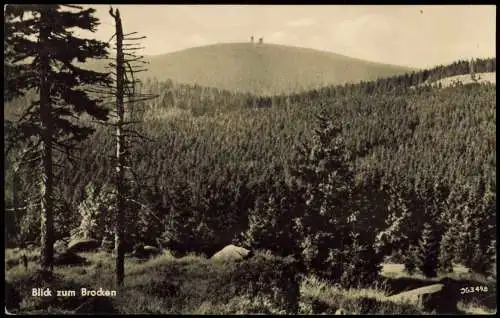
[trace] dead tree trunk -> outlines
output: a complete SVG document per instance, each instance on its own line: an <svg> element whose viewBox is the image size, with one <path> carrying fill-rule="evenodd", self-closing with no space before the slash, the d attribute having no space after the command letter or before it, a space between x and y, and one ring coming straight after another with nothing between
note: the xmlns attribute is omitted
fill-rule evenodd
<svg viewBox="0 0 500 318"><path fill-rule="evenodd" d="M115 18L117 55L116 56L116 109L117 113L116 134L116 183L117 195L116 214L115 237L116 265L116 277L118 285L123 285L124 275L124 210L125 206L124 189L124 168L125 164L124 151L124 137L122 131L124 120L124 64L123 41L123 31L119 11L117 8L114 15L111 9L110 14Z"/></svg>
<svg viewBox="0 0 500 318"><path fill-rule="evenodd" d="M111 16L115 19L116 33L116 59L109 65L114 68L113 72L116 77L116 85L111 96L115 97L116 107L116 122L112 124L115 128L116 144L116 172L115 187L117 196L116 209L115 234L116 270L116 277L118 285L123 285L124 275L125 233L125 226L124 222L126 213L128 207L127 203L141 204L130 197L125 171L126 167L134 176L136 185L139 178L134 173L130 165L128 153L129 153L129 143L131 138L148 139L137 132L127 127L127 126L138 122L134 120L126 120L125 103L129 112L128 116L132 119L133 115L133 106L135 102L146 101L158 96L147 95L136 93L136 86L140 82L134 78L134 74L147 70L139 66L132 66L133 62L147 64L147 62L142 61L143 56L137 56L131 52L142 48L128 42L124 45L124 41L131 41L140 40L146 37L130 37L136 33L123 34L122 22L118 8L113 12L112 7L109 12Z"/></svg>
<svg viewBox="0 0 500 318"><path fill-rule="evenodd" d="M53 209L54 205L53 198L53 168L52 159L53 131L52 112L49 97L50 91L50 84L48 83L49 61L49 54L47 46L43 44L48 42L49 30L46 25L41 25L39 42L41 47L40 58L40 117L42 125L41 143L40 143L42 158L41 181L40 187L41 193L41 266L44 271L52 274L53 264ZM45 23L49 23L46 18L46 14L42 12L41 20Z"/></svg>

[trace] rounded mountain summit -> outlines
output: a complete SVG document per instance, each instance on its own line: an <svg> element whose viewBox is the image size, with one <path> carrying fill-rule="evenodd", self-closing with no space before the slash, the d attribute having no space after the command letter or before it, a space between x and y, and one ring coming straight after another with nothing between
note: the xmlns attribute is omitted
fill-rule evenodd
<svg viewBox="0 0 500 318"><path fill-rule="evenodd" d="M305 48L272 44L242 43L222 43L211 45L191 48L171 53L144 57L149 61L148 71L137 74L144 78L156 78L160 81L170 79L175 82L186 84L196 84L202 86L263 95L284 94L332 85L365 81L411 72L412 68L371 62L334 53Z"/></svg>

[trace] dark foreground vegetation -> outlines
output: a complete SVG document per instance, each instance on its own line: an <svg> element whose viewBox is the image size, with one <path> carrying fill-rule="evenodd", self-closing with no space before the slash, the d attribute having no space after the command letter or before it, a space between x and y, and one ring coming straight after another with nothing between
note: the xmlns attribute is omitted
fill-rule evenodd
<svg viewBox="0 0 500 318"><path fill-rule="evenodd" d="M394 272L379 277L370 286L346 288L341 287L311 275L303 276L294 271L296 263L289 258L282 258L259 252L251 259L241 262L217 262L192 254L177 259L168 253L148 260L126 259L126 279L123 288L117 288L115 283L113 255L105 252L79 254L88 260L88 264L76 266L56 266L54 277L48 281L36 272L37 265L31 261L27 271L21 264L6 266L6 276L21 300L17 309L9 307L10 312L35 314L112 313L132 314L137 313L164 314L245 314L253 313L280 314L290 313L313 314L333 314L340 308L352 314L424 314L434 312L410 302L391 301L387 297L398 292L438 282L443 278L431 279ZM496 283L477 276L456 273L448 275L457 287L475 285L487 286L492 290L487 294L454 295L459 300L456 313L492 313L496 308ZM78 294L74 297L32 297L31 288L48 288L52 290L74 290ZM114 297L85 297L80 295L81 288L97 290L101 288L118 291ZM16 260L18 251L10 249L5 252L7 261Z"/></svg>

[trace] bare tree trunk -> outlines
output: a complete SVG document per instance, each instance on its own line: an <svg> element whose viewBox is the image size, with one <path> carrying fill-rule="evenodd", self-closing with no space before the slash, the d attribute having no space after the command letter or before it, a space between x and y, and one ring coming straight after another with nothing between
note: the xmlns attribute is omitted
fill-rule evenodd
<svg viewBox="0 0 500 318"><path fill-rule="evenodd" d="M14 216L13 217L13 222L15 230L16 236L16 240L18 244L21 243L21 246L23 246L25 242L20 242L19 238L21 238L20 231L20 227L18 226L19 222L19 198L18 194L19 177L18 175L19 165L18 163L15 163L13 171L12 191L13 209Z"/></svg>
<svg viewBox="0 0 500 318"><path fill-rule="evenodd" d="M139 40L146 37L142 37L130 36L137 32L134 32L124 35L119 10L110 8L109 14L115 19L116 33L116 47L117 51L116 64L116 91L114 92L116 99L117 122L115 123L116 129L116 188L117 196L116 211L115 234L116 270L116 278L119 286L123 286L124 274L124 269L125 235L124 222L127 196L129 193L126 185L125 170L125 164L129 165L127 138L131 133L130 129L124 130L125 126L133 123L133 121L125 121L125 115L124 100L127 95L126 101L130 105L137 101L142 101L156 97L148 95L135 94L137 82L134 78L134 74L145 71L146 69L132 65L131 62L140 61L141 57L136 56L129 52L140 48L128 46L125 49L122 41ZM133 119L133 106L130 106L130 119ZM127 53L130 57L126 59L124 51L128 51ZM141 138L145 138L136 132ZM125 90L127 90L127 94L125 97ZM125 66L128 66L127 73Z"/></svg>
<svg viewBox="0 0 500 318"><path fill-rule="evenodd" d="M124 210L125 206L124 189L124 165L125 161L124 154L124 137L122 133L122 128L124 121L124 64L123 41L123 31L119 11L117 8L114 15L110 14L115 18L116 30L117 55L116 66L117 86L116 95L116 101L118 120L116 127L116 160L117 158L116 175L117 203L116 210L115 240L116 262L116 277L118 285L123 285L124 275Z"/></svg>
<svg viewBox="0 0 500 318"><path fill-rule="evenodd" d="M41 44L40 61L41 66L40 75L40 117L42 125L41 147L42 161L40 192L41 196L41 265L42 269L50 273L53 269L53 175L52 151L53 133L53 128L51 107L49 97L50 84L47 79L49 71L49 53L44 45L48 41L49 33L47 26L42 25L40 32L40 38L39 43ZM48 23L42 11L41 23Z"/></svg>

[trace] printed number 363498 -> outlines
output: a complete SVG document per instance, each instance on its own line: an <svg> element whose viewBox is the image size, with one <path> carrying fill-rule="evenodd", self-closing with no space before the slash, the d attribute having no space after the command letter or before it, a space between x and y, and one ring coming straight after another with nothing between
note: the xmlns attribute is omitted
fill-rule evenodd
<svg viewBox="0 0 500 318"><path fill-rule="evenodd" d="M488 287L486 286L476 286L474 287L466 287L460 288L460 290L461 294L465 294L477 292L486 292L488 291Z"/></svg>

